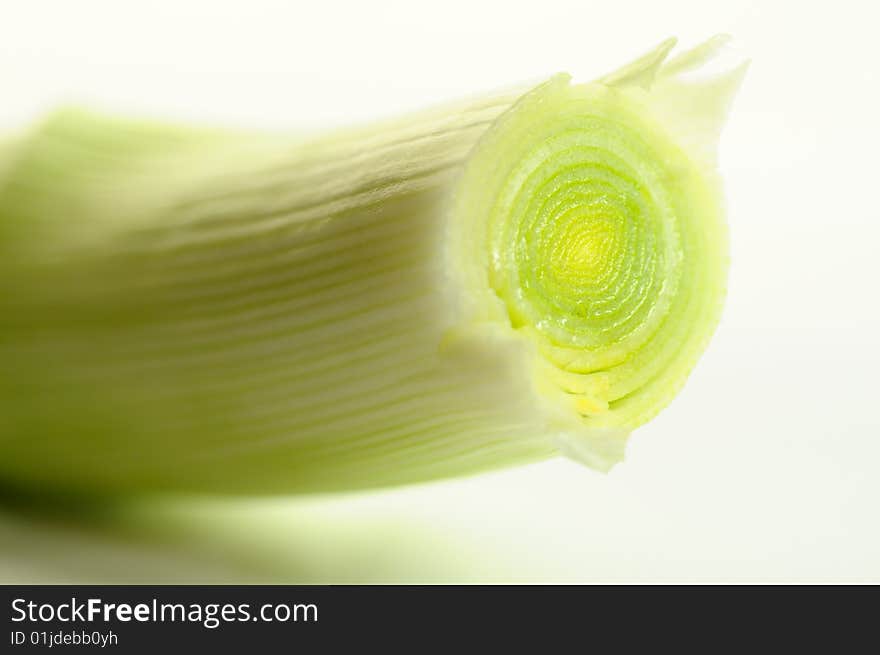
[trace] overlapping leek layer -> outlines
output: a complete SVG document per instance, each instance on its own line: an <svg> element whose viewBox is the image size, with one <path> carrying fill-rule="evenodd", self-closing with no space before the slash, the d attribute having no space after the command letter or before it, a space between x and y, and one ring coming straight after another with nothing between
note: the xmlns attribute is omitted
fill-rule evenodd
<svg viewBox="0 0 880 655"><path fill-rule="evenodd" d="M620 460L627 433L662 410L680 388L717 324L724 293L727 253L713 147L743 67L704 73L725 40L715 39L664 64L672 42L597 82L575 85L563 74L529 91L499 94L390 123L301 143L272 136L176 129L113 121L76 112L60 112L12 149L0 191L0 356L8 372L0 382L0 479L90 490L257 492L342 489L420 481L542 458L561 450L603 470Z"/></svg>

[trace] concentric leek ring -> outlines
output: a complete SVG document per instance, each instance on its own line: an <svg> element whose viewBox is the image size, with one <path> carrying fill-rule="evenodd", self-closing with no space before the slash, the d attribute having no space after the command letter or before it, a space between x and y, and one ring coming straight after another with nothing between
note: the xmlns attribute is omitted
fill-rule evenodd
<svg viewBox="0 0 880 655"><path fill-rule="evenodd" d="M496 318L538 343L538 374L585 423L601 427L635 428L655 415L678 391L713 332L723 300L726 274L726 242L715 176L679 146L639 96L602 83L572 86L567 76L558 76L523 98L483 137L460 184L453 224L468 287L484 287L487 297L495 296L503 309Z"/></svg>

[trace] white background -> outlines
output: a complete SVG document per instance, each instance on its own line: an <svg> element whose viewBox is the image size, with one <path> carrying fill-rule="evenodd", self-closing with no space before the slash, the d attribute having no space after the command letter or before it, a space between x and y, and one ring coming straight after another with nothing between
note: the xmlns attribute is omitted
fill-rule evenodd
<svg viewBox="0 0 880 655"><path fill-rule="evenodd" d="M22 125L59 102L74 100L109 109L222 123L295 129L361 121L566 70L583 80L601 74L673 34L689 45L718 32L730 32L753 63L722 141L721 159L728 192L733 256L729 300L721 328L683 393L660 417L634 434L625 463L604 476L563 460L468 479L358 497L222 505L211 503L157 512L172 525L144 542L10 517L0 528L0 575L4 580L263 579L282 581L880 581L880 291L880 158L880 13L869 0L832 2L579 1L309 2L30 2L0 1L0 125ZM71 538L63 551L51 548L60 533Z"/></svg>

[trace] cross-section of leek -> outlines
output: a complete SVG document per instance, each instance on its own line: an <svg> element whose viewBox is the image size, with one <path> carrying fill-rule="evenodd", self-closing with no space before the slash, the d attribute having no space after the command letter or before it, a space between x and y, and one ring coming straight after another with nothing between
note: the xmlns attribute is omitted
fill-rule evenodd
<svg viewBox="0 0 880 655"><path fill-rule="evenodd" d="M718 38L667 62L671 41L621 70L585 85L560 75L531 90L501 93L360 130L342 131L310 141L212 130L190 130L111 120L76 111L59 112L4 152L0 192L0 478L13 484L124 491L292 492L391 485L462 474L566 453L603 470L620 460L628 433L663 409L681 387L715 328L724 296L727 251L715 156L718 134L745 67L740 65L703 75L725 40Z"/></svg>

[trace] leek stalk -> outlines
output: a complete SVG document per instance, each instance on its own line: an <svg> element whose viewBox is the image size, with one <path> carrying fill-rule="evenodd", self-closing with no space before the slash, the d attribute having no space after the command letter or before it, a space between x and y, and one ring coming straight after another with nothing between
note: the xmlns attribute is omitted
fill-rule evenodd
<svg viewBox="0 0 880 655"><path fill-rule="evenodd" d="M113 119L75 110L59 111L5 150L0 176L0 478L12 484L98 492L192 491L226 493L325 491L394 485L475 472L565 454L603 471L622 459L627 435L671 402L704 349L720 316L726 282L727 246L715 151L719 133L745 65L701 76L726 42L718 37L669 60L673 40L595 83L575 84L561 74L534 88L497 93L392 121L306 140L278 135L174 127Z"/></svg>

